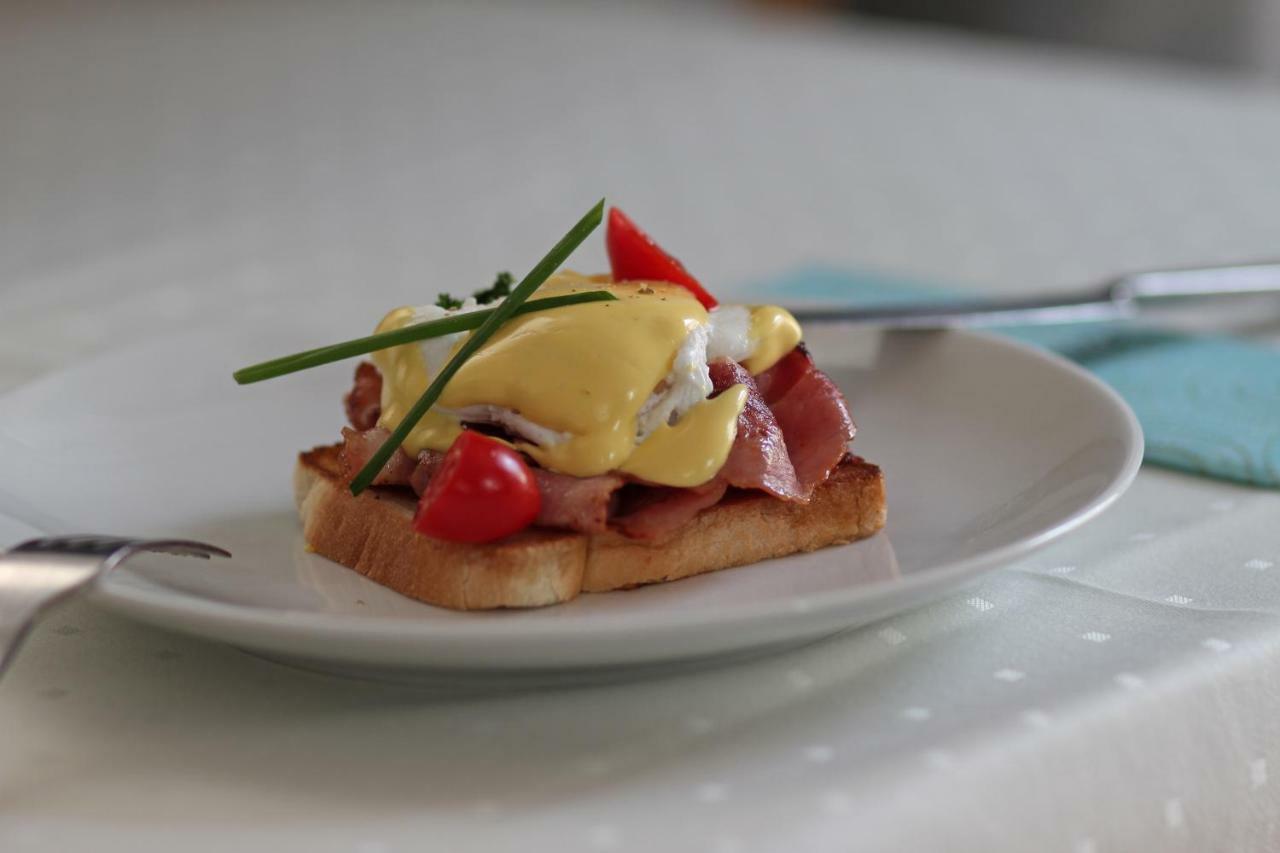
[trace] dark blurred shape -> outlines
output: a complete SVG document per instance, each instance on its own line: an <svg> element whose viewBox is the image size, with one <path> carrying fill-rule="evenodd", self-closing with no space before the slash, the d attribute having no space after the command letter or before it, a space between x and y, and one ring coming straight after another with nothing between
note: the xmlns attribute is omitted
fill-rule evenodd
<svg viewBox="0 0 1280 853"><path fill-rule="evenodd" d="M791 0L771 6L823 8L916 22L926 22L1029 39L1059 42L1127 53L1246 70L1264 70L1273 66L1280 51L1280 16L1272 0L835 0L803 3Z"/></svg>

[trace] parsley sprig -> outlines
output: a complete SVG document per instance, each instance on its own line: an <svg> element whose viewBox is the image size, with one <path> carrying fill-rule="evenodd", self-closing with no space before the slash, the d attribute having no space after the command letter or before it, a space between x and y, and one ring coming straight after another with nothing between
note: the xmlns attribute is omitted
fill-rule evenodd
<svg viewBox="0 0 1280 853"><path fill-rule="evenodd" d="M478 291L473 295L478 304L485 305L501 298L505 298L509 296L515 283L514 276L509 272L504 271L497 274L495 281L491 287L485 290Z"/></svg>
<svg viewBox="0 0 1280 853"><path fill-rule="evenodd" d="M499 299L509 296L515 281L512 273L503 271L498 273L493 284L488 288L474 292L472 296L479 305L487 305ZM445 292L438 295L435 304L438 307L448 310L454 310L460 308L464 305L464 301Z"/></svg>

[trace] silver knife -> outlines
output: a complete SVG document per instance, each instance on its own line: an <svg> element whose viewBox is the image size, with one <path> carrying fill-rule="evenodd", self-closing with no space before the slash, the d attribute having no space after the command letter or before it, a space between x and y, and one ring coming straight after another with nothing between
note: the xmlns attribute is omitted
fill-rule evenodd
<svg viewBox="0 0 1280 853"><path fill-rule="evenodd" d="M896 328L934 328L1094 322L1134 317L1143 305L1170 304L1246 294L1280 293L1280 261L1237 265L1140 272L1120 276L1093 290L1026 297L932 301L862 308L855 306L795 306L790 312L803 324L849 324Z"/></svg>

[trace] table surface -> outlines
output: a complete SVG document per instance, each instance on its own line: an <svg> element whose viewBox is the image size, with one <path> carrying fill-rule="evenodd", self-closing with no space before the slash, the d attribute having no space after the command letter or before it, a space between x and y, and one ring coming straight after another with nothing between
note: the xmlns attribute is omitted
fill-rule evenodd
<svg viewBox="0 0 1280 853"><path fill-rule="evenodd" d="M919 32L659 8L190 3L65 11L35 4L0 6L0 390L196 318L285 313L296 319L410 301L536 257L547 237L603 193L672 239L689 265L723 293L807 261L872 268L999 292L1033 292L1129 269L1274 256L1280 231L1280 98L1275 91L1166 68ZM222 646L139 626L78 603L57 611L38 628L0 693L0 846L5 850L793 850L1271 850L1280 847L1280 720L1280 495L1146 468L1126 498L1086 530L937 604L813 647L732 667L626 684L486 697L448 697L297 672ZM578 263L598 268L603 252L591 247ZM0 544L24 532L0 521Z"/></svg>

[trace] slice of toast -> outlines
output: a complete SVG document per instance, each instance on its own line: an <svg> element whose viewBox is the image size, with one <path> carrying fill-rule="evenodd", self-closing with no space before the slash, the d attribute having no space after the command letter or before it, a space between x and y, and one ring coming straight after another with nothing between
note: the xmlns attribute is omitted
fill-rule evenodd
<svg viewBox="0 0 1280 853"><path fill-rule="evenodd" d="M496 543L475 545L440 541L416 533L410 524L417 502L408 490L374 488L352 497L341 475L338 444L300 453L294 476L295 496L308 549L349 567L402 594L432 604L462 610L544 606L571 600L581 592L600 592L671 580L865 538L884 527L886 512L881 469L853 456L845 459L805 505L785 502L762 493L736 492L700 514L667 539L652 543L633 540L616 533L590 534L533 528Z"/></svg>

